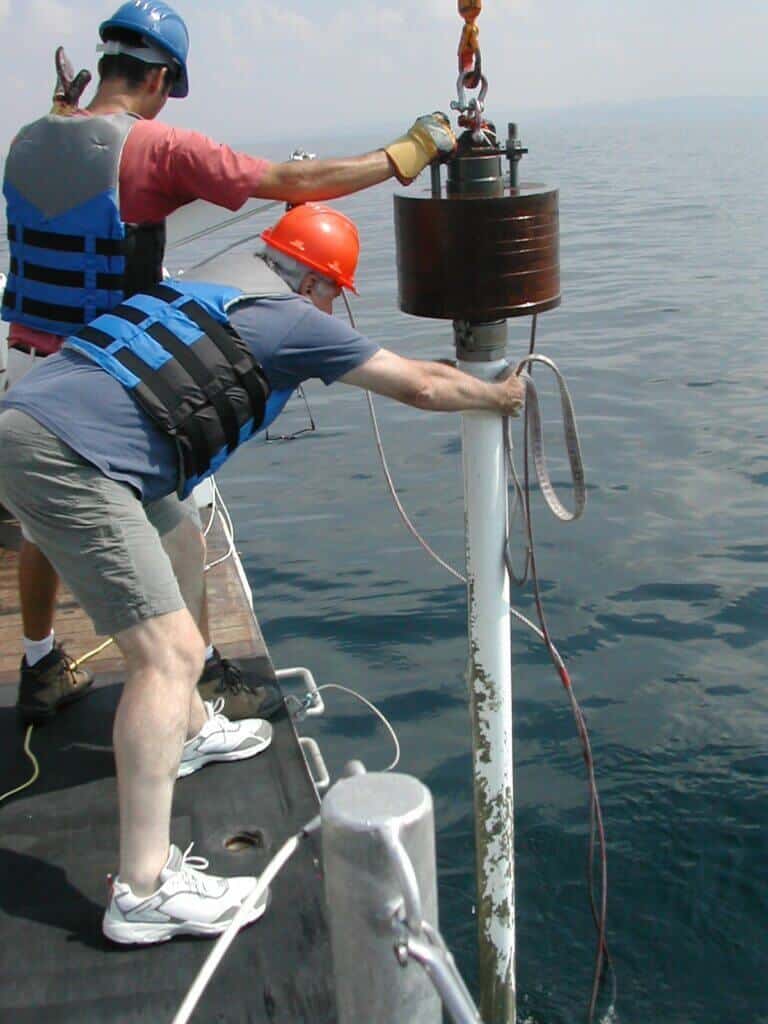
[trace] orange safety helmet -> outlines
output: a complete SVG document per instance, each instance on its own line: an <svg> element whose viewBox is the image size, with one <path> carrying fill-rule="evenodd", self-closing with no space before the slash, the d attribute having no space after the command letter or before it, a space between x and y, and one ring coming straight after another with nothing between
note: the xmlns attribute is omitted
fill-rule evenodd
<svg viewBox="0 0 768 1024"><path fill-rule="evenodd" d="M290 256L329 279L341 288L348 288L357 294L354 282L360 247L358 231L353 221L335 209L321 204L307 203L291 208L272 228L266 229L261 236L268 245Z"/></svg>

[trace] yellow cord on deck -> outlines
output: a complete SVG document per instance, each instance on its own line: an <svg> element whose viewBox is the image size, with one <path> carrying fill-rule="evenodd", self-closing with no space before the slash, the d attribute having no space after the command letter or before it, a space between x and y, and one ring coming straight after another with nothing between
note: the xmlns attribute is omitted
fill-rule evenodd
<svg viewBox="0 0 768 1024"><path fill-rule="evenodd" d="M73 661L73 668L77 670L80 666L106 649L115 642L115 638L110 636L106 641L102 642L99 646L78 658Z"/></svg>
<svg viewBox="0 0 768 1024"><path fill-rule="evenodd" d="M40 773L39 764L30 746L31 737L34 727L31 723L27 728L24 744L24 752L33 765L33 772L29 779L18 787L0 795L0 803L32 786L38 780ZM76 669L106 649L115 642L114 637L110 637L97 647L81 656L73 661L72 667Z"/></svg>
<svg viewBox="0 0 768 1024"><path fill-rule="evenodd" d="M30 740L34 726L31 723L27 728L24 744L24 752L33 764L33 774L26 782L15 788L5 793L0 795L0 803L33 785L40 773L39 764L35 756L30 747Z"/></svg>

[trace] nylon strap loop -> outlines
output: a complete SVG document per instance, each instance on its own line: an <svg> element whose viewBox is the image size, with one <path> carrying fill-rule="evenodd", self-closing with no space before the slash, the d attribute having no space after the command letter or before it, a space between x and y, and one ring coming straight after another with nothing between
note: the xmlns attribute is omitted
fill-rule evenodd
<svg viewBox="0 0 768 1024"><path fill-rule="evenodd" d="M533 459L540 488L547 504L554 515L563 522L571 522L581 517L586 505L586 486L581 452L572 400L563 376L552 360L543 355L530 355L519 362L517 369L526 388L526 407L529 418ZM534 362L541 363L554 373L559 387L563 420L564 438L569 462L574 494L574 509L571 513L559 499L552 484L543 450L543 435L540 409L536 389L532 378L522 369Z"/></svg>

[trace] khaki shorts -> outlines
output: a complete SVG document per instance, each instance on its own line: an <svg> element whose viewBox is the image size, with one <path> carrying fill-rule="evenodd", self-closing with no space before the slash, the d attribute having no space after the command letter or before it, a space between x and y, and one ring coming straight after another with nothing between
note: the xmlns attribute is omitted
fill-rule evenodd
<svg viewBox="0 0 768 1024"><path fill-rule="evenodd" d="M174 494L145 507L130 486L110 479L29 416L17 409L0 410L0 501L18 517L27 538L35 543L45 554L102 635L114 635L141 622L185 607L173 569L160 539L189 517L200 527L200 519L192 497L181 503Z"/></svg>
<svg viewBox="0 0 768 1024"><path fill-rule="evenodd" d="M0 395L7 391L37 365L43 362L47 355L38 355L34 348L30 353L15 347L8 347L6 353L6 364L0 387ZM22 525L22 535L26 540L31 541Z"/></svg>

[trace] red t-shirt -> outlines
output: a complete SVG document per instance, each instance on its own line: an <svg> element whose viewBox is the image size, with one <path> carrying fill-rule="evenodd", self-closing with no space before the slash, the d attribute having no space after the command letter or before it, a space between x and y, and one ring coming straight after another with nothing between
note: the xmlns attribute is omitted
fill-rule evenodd
<svg viewBox="0 0 768 1024"><path fill-rule="evenodd" d="M138 120L128 135L121 157L119 172L120 215L125 223L159 222L179 208L197 199L202 199L234 211L238 209L253 195L269 165L268 161L236 152L197 132L172 127L153 120ZM21 343L47 355L57 351L63 343L63 337L12 323L9 333L9 344Z"/></svg>

